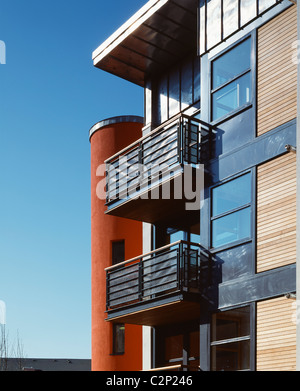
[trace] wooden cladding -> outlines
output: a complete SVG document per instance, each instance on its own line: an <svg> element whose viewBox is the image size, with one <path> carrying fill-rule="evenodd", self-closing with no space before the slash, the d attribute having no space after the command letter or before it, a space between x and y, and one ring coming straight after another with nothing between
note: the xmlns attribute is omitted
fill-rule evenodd
<svg viewBox="0 0 300 391"><path fill-rule="evenodd" d="M257 134L258 136L297 117L297 65L293 63L294 50L292 46L293 42L297 41L297 7L293 6L263 26L258 31L258 59L257 82Z"/></svg>
<svg viewBox="0 0 300 391"><path fill-rule="evenodd" d="M267 23L258 30L258 46L257 93L257 137L297 117L297 66L293 62L293 42L297 41L297 6L292 6L275 18ZM289 152L257 167L257 261L256 265L257 273L288 265L296 262L296 154ZM257 312L256 367L257 371L291 371L296 370L296 327L295 316L296 312L295 301L284 297L280 297L257 303Z"/></svg>
<svg viewBox="0 0 300 391"><path fill-rule="evenodd" d="M284 297L277 298L257 303L257 358L256 367L257 371L291 371L296 370L296 324L295 319L296 304L295 300L288 299Z"/></svg>
<svg viewBox="0 0 300 391"><path fill-rule="evenodd" d="M257 272L261 272L278 267L287 265L296 262L296 155L291 152L258 166L257 171Z"/></svg>

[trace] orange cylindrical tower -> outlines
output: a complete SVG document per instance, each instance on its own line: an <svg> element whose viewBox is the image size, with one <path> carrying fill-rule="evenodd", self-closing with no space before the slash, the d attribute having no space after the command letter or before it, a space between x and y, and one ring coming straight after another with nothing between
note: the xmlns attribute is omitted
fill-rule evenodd
<svg viewBox="0 0 300 391"><path fill-rule="evenodd" d="M97 169L105 160L142 136L142 117L131 116L115 117L100 122L93 126L90 131L91 157L91 266L92 334L92 371L111 371L138 370L142 369L142 326L125 325L125 348L123 354L113 354L113 325L105 320L106 298L106 275L104 269L112 264L112 242L125 240L125 259L129 259L142 254L142 223L105 214L105 200L99 198L96 192L97 186L101 178L97 174Z"/></svg>

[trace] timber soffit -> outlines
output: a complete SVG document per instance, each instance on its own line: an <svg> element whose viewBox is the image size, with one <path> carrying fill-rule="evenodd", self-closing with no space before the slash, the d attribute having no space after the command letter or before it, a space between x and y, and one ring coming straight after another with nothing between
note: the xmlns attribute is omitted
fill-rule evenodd
<svg viewBox="0 0 300 391"><path fill-rule="evenodd" d="M196 52L197 46L197 0L150 0L144 6L93 52L92 58L95 66L105 71L113 74L143 87L145 86L145 81L149 76L153 75L174 64L193 51Z"/></svg>

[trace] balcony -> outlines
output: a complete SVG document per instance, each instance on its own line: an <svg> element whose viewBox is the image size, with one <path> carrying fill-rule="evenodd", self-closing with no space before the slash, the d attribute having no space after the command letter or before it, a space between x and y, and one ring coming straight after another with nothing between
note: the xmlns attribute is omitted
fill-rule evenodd
<svg viewBox="0 0 300 391"><path fill-rule="evenodd" d="M205 283L208 279L209 265L209 258L207 253L200 245L183 241L178 241L155 250L136 258L117 264L106 269L106 284L107 302L106 309L108 321L154 326L183 319L187 320L199 317L201 293Z"/></svg>
<svg viewBox="0 0 300 391"><path fill-rule="evenodd" d="M198 202L199 194L197 193L203 173L201 164L207 159L209 152L209 142L211 130L209 125L200 120L190 117L181 114L166 122L137 141L113 156L106 161L106 196L107 214L123 217L154 224L167 221L170 226L170 216L175 209L177 221L183 213L186 221L188 220L187 203Z"/></svg>

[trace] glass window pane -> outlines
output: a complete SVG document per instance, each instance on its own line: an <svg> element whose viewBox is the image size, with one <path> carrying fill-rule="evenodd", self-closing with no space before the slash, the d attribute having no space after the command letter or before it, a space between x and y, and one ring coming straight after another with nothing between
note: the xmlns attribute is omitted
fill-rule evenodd
<svg viewBox="0 0 300 391"><path fill-rule="evenodd" d="M251 76L250 72L222 88L213 94L213 121L248 103L251 101Z"/></svg>
<svg viewBox="0 0 300 391"><path fill-rule="evenodd" d="M180 240L185 240L185 232L183 231L172 231L174 232L170 232L169 237L169 242L170 244Z"/></svg>
<svg viewBox="0 0 300 391"><path fill-rule="evenodd" d="M267 9L272 6L276 3L276 0L259 0L259 13L261 13Z"/></svg>
<svg viewBox="0 0 300 391"><path fill-rule="evenodd" d="M212 320L211 337L212 345L211 350L212 366L212 370L216 371L223 370L241 370L250 369L250 307L247 306L236 309L213 314ZM249 338L245 340L236 342L232 342L232 338L240 338L245 337ZM217 344L212 344L215 342L220 342Z"/></svg>
<svg viewBox="0 0 300 391"><path fill-rule="evenodd" d="M186 240L186 235L185 231L182 231L171 228L158 228L157 226L156 233L156 248L162 247L166 245L174 243L180 240Z"/></svg>
<svg viewBox="0 0 300 391"><path fill-rule="evenodd" d="M212 323L212 342L225 340L233 338L244 337L250 335L250 307L249 306L231 310L217 313L213 314Z"/></svg>
<svg viewBox="0 0 300 391"><path fill-rule="evenodd" d="M124 261L125 259L125 242L123 239L122 241L112 242L112 265L114 265Z"/></svg>
<svg viewBox="0 0 300 391"><path fill-rule="evenodd" d="M257 11L256 0L241 0L241 23L242 27L244 25L256 17Z"/></svg>
<svg viewBox="0 0 300 391"><path fill-rule="evenodd" d="M199 38L198 38L200 42L199 43L200 54L202 54L205 52L206 48L205 42L206 40L206 35L205 24L206 19L205 10L205 0L200 0L200 31Z"/></svg>
<svg viewBox="0 0 300 391"><path fill-rule="evenodd" d="M214 89L220 86L224 83L239 75L239 74L248 69L250 69L250 49L251 41L252 40L248 39L214 61L212 66L213 78L213 89Z"/></svg>
<svg viewBox="0 0 300 391"><path fill-rule="evenodd" d="M235 179L217 187L213 189L212 193L213 205L213 211L212 209L213 216L216 216L242 206L246 204L251 202L251 173L239 177Z"/></svg>
<svg viewBox="0 0 300 391"><path fill-rule="evenodd" d="M201 58L197 57L196 58L194 61L194 96L193 103L198 102L196 101L200 100L201 92L201 86L200 67L200 59Z"/></svg>
<svg viewBox="0 0 300 391"><path fill-rule="evenodd" d="M223 21L224 37L227 37L238 29L238 0L223 0Z"/></svg>
<svg viewBox="0 0 300 391"><path fill-rule="evenodd" d="M221 40L221 0L212 0L207 2L207 47L208 49L219 43Z"/></svg>
<svg viewBox="0 0 300 391"><path fill-rule="evenodd" d="M246 340L244 341L234 342L220 345L216 346L212 346L211 352L212 358L212 371L230 371L245 370L250 369L250 340Z"/></svg>
<svg viewBox="0 0 300 391"><path fill-rule="evenodd" d="M189 59L189 61L185 63L182 67L181 76L181 104L182 109L186 108L191 105L192 105L193 101L193 87L192 83L193 77L193 65L191 61Z"/></svg>
<svg viewBox="0 0 300 391"><path fill-rule="evenodd" d="M212 222L212 243L213 247L217 247L239 240L251 237L251 218L250 220L251 211L250 207L246 208L217 219Z"/></svg>
<svg viewBox="0 0 300 391"><path fill-rule="evenodd" d="M113 325L113 353L116 354L123 354L125 350L125 325L123 324L117 324Z"/></svg>
<svg viewBox="0 0 300 391"><path fill-rule="evenodd" d="M170 73L169 80L169 117L171 117L179 113L180 109L180 101L179 80L179 69L176 69Z"/></svg>

